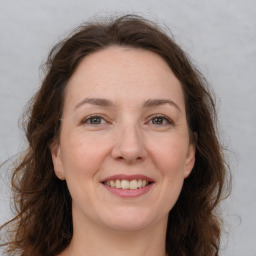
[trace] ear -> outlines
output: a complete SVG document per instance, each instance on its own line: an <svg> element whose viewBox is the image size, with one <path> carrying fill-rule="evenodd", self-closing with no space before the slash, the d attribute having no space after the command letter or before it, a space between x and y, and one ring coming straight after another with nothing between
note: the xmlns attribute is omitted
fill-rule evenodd
<svg viewBox="0 0 256 256"><path fill-rule="evenodd" d="M195 162L195 156L196 148L195 150L195 145L193 142L189 144L186 158L185 169L184 174L184 178L187 178L190 174L194 166Z"/></svg>
<svg viewBox="0 0 256 256"><path fill-rule="evenodd" d="M58 139L55 139L50 145L49 147L51 152L52 160L54 168L55 175L60 179L62 180L66 180L65 179L63 171L62 157L61 154L60 145Z"/></svg>

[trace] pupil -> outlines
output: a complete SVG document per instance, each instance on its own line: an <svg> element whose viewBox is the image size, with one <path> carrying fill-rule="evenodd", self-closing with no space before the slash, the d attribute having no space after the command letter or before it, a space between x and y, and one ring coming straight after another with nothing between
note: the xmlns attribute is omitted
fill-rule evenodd
<svg viewBox="0 0 256 256"><path fill-rule="evenodd" d="M163 122L162 118L158 117L154 119L153 123L156 124L162 124L162 120Z"/></svg>
<svg viewBox="0 0 256 256"><path fill-rule="evenodd" d="M92 124L100 124L100 118L92 118L91 121Z"/></svg>

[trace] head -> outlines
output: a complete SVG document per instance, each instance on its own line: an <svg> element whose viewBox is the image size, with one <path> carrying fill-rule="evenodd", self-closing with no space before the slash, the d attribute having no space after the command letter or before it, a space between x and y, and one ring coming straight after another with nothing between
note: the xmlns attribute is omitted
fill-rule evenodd
<svg viewBox="0 0 256 256"><path fill-rule="evenodd" d="M220 235L220 224L215 214L215 207L220 201L225 175L225 166L220 145L216 134L214 102L203 77L193 66L186 55L176 43L160 28L148 21L136 16L126 16L106 22L95 22L81 26L69 37L54 47L49 56L46 64L47 72L42 85L32 102L26 131L29 147L27 154L17 168L13 177L14 181L18 174L22 172L22 178L20 184L15 187L21 195L16 199L21 210L16 219L19 223L19 229L17 243L28 252L36 250L43 255L54 255L63 250L69 243L72 237L73 230L72 217L72 201L67 184L65 180L67 173L62 172L63 164L58 156L60 141L66 141L63 137L65 133L66 121L70 115L67 109L70 92L73 87L73 80L86 70L90 70L91 65L101 58L105 59L111 55L119 61L117 56L122 56L131 60L146 61L155 60L175 82L180 105L184 110L184 134L188 148L189 162L183 176L179 179L180 185L177 196L170 205L166 238L166 249L168 253L176 255L211 255L218 250L218 246ZM132 92L140 95L140 85ZM120 158L121 153L114 150L113 154ZM162 96L169 89L161 88ZM157 88L151 87L150 92L156 93ZM143 159L143 149L138 159ZM168 200L168 191L166 190L166 199ZM46 244L50 246L45 252ZM116 91L110 87L110 92ZM47 236L49 240L41 238ZM133 113L138 109L132 109ZM60 172L61 176L57 177Z"/></svg>

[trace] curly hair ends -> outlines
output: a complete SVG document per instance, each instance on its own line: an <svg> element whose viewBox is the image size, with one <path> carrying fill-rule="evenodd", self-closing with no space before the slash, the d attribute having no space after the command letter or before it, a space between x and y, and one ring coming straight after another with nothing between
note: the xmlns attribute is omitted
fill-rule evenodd
<svg viewBox="0 0 256 256"><path fill-rule="evenodd" d="M166 236L166 251L169 255L184 256L209 256L218 255L222 223L216 208L228 190L226 180L228 168L224 160L223 151L217 136L215 103L205 80L198 70L193 67L188 57L165 31L157 25L139 16L129 15L118 18L83 24L68 37L54 47L49 54L46 64L46 75L41 87L31 101L24 123L28 145L28 149L19 159L12 176L12 186L17 214L13 219L1 226L2 232L8 228L8 241L1 246L6 246L8 255L37 256L55 256L65 249L70 243L73 233L71 209L71 198L66 183L55 177L49 145L59 134L59 123L62 113L66 84L83 58L89 54L108 47L114 45L146 49L156 53L164 59L181 83L183 88L188 126L189 126L191 143L196 144L196 163L190 176L185 181L180 196L174 208L170 211Z"/></svg>

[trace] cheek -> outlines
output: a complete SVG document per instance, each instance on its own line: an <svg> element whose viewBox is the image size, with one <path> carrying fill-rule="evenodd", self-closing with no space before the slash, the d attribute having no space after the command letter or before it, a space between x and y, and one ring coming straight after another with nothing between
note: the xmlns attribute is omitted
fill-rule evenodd
<svg viewBox="0 0 256 256"><path fill-rule="evenodd" d="M163 176L168 176L172 179L173 176L179 175L183 175L183 173L185 166L187 151L185 142L182 142L185 140L164 139L160 144L160 142L156 145L158 146L152 147L154 151L150 151L156 164L159 170L161 170Z"/></svg>
<svg viewBox="0 0 256 256"><path fill-rule="evenodd" d="M95 200L95 195L93 192L99 181L98 175L105 155L105 148L100 146L95 140L90 140L89 138L85 138L85 136L74 136L63 141L62 150L62 155L63 169L65 177L68 187L70 193L75 207L80 207L86 203L86 205L91 205Z"/></svg>
<svg viewBox="0 0 256 256"><path fill-rule="evenodd" d="M68 176L72 173L72 175L86 176L90 176L96 173L105 155L105 148L103 143L99 144L99 141L96 139L83 136L75 136L69 139L64 142L63 146L62 155L62 159L65 175Z"/></svg>
<svg viewBox="0 0 256 256"><path fill-rule="evenodd" d="M159 190L156 197L154 198L154 202L158 205L157 209L162 209L161 213L161 217L166 216L174 206L178 199L183 185L184 179L184 168L186 156L185 144L174 142L174 140L167 140L155 147L153 152L151 151L154 161L154 165L155 165L159 175Z"/></svg>

